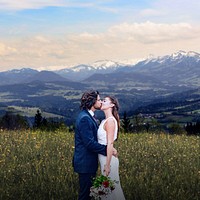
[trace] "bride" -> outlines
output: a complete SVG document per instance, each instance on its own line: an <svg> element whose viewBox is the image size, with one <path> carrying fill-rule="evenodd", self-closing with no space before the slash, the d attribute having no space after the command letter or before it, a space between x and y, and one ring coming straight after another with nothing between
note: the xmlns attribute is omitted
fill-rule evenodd
<svg viewBox="0 0 200 200"><path fill-rule="evenodd" d="M100 154L98 155L100 164L101 172L104 175L109 176L112 180L116 180L115 188L111 194L104 199L113 200L125 200L125 198L120 184L119 173L119 162L118 158L112 155L113 153L113 148L114 142L117 138L119 127L119 122L120 124L118 112L119 106L118 102L115 98L108 96L102 102L101 110L105 112L105 118L101 123L99 127L97 135L98 137L98 143L102 144L107 145L107 156L102 155Z"/></svg>

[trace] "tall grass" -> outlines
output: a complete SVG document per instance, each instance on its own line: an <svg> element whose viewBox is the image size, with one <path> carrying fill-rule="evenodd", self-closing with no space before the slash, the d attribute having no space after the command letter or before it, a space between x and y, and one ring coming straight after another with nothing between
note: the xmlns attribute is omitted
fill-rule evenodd
<svg viewBox="0 0 200 200"><path fill-rule="evenodd" d="M120 153L120 162L121 180L127 199L151 199L153 200L157 199L190 200L200 199L200 137L194 137L182 136L159 134L161 135L149 134L142 134L138 135L127 135L121 137L118 145L118 149Z"/></svg>
<svg viewBox="0 0 200 200"><path fill-rule="evenodd" d="M194 137L159 134L121 134L115 145L119 152L121 184L127 199L146 200L165 199L182 200L200 200L200 137ZM73 134L65 130L60 130L55 132L25 131L4 131L0 132L0 199L38 199L36 200L51 199L58 200L67 199L72 200L78 198L78 176L73 171L71 162L74 148Z"/></svg>
<svg viewBox="0 0 200 200"><path fill-rule="evenodd" d="M0 147L1 154L0 183L1 188L0 195L0 199L75 199L77 195L77 176L73 173L71 159L72 161L73 149L73 134L64 131L52 132L19 132L2 132L0 135L1 146Z"/></svg>

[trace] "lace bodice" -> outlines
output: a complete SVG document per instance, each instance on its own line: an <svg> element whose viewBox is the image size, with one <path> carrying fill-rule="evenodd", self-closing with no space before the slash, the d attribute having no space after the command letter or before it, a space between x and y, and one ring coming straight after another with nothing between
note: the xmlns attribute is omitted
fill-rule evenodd
<svg viewBox="0 0 200 200"><path fill-rule="evenodd" d="M104 128L104 124L105 124L107 120L111 118L114 119L115 123L115 127L114 140L118 139L117 138L117 136L118 128L116 119L112 116L113 117L108 117L108 118L103 120L100 125L97 133L98 139L98 143L102 144L107 145L107 136L106 132Z"/></svg>

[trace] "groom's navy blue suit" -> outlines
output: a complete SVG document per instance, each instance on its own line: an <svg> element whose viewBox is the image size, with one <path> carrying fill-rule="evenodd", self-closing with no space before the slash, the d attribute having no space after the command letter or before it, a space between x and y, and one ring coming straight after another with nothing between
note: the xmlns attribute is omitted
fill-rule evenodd
<svg viewBox="0 0 200 200"><path fill-rule="evenodd" d="M78 173L79 175L79 181L80 187L79 200L87 200L91 198L89 196L91 184L91 177L95 177L98 167L98 154L101 154L106 155L106 146L102 145L97 142L97 134L98 126L95 120L90 114L87 110L82 110L78 116L78 117L76 121L75 140L75 150L73 159L73 163L74 171Z"/></svg>

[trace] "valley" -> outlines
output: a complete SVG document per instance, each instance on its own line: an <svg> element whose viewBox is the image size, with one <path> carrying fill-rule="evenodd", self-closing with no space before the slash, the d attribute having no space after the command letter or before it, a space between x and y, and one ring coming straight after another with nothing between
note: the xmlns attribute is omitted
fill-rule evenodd
<svg viewBox="0 0 200 200"><path fill-rule="evenodd" d="M176 122L182 125L188 122L195 122L200 119L200 54L192 52L184 53L181 51L173 55L160 58L142 61L132 66L127 66L109 62L109 67L105 63L100 65L99 68L83 66L76 66L74 69L57 72L43 71L39 72L31 69L13 70L5 72L0 72L0 115L3 116L7 111L19 114L33 119L37 109L39 108L45 118L54 118L63 119L69 125L73 124L79 111L80 99L83 92L87 90L94 89L99 91L102 99L106 95L113 95L118 98L120 105L120 117L123 117L124 112L127 112L129 119L141 112L144 116L151 116L159 122L165 125ZM76 80L70 80L70 77L76 76ZM98 112L99 117L102 118L102 114ZM69 73L66 77L64 72Z"/></svg>

